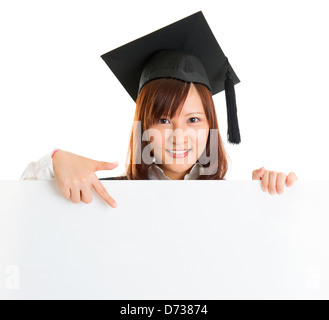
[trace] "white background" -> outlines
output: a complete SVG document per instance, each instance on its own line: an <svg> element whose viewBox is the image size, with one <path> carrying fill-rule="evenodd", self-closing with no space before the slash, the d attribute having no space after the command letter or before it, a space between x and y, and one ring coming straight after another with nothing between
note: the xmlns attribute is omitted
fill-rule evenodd
<svg viewBox="0 0 329 320"><path fill-rule="evenodd" d="M103 171L96 173L100 177L118 175L124 171L130 132L136 105L100 56L109 51L197 12L202 11L221 47L241 81L236 87L238 114L242 143L236 146L227 143L227 118L224 91L214 96L221 133L231 160L227 180L250 180L252 171L263 166L268 170L287 173L294 171L300 180L328 180L328 114L327 79L329 71L328 18L328 1L323 0L301 1L263 1L259 0L201 1L115 1L109 0L5 1L0 2L0 155L0 180L18 180L29 162L36 161L54 148L60 148L92 159L113 162L119 160L119 167L113 171Z"/></svg>

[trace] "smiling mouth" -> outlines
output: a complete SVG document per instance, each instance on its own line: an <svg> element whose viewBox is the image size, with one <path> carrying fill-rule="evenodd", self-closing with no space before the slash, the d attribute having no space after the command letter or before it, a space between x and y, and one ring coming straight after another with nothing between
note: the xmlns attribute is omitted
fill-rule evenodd
<svg viewBox="0 0 329 320"><path fill-rule="evenodd" d="M173 151L175 150L170 150L166 149L166 150L172 157L177 158L183 158L187 156L188 152L192 150L192 147L191 149L179 150Z"/></svg>

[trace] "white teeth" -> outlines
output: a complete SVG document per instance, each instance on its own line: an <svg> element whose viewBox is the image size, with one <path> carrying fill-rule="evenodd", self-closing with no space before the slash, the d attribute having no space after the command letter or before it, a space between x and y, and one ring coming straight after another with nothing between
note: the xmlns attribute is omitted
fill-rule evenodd
<svg viewBox="0 0 329 320"><path fill-rule="evenodd" d="M178 151L169 150L169 152L176 154L183 154L187 152L188 151L190 150Z"/></svg>

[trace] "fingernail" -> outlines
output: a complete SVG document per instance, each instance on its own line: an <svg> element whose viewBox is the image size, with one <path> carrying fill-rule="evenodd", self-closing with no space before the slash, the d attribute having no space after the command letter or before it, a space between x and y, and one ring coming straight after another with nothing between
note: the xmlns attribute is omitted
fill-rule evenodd
<svg viewBox="0 0 329 320"><path fill-rule="evenodd" d="M115 202L112 203L114 207L117 207L117 203Z"/></svg>
<svg viewBox="0 0 329 320"><path fill-rule="evenodd" d="M267 192L267 188L265 187L263 188L264 192Z"/></svg>

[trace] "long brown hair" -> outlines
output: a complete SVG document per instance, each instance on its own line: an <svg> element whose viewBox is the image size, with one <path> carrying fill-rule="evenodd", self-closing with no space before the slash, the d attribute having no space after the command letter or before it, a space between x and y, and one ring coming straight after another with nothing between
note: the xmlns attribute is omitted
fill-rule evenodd
<svg viewBox="0 0 329 320"><path fill-rule="evenodd" d="M172 78L162 78L153 80L145 84L140 92L136 101L136 107L134 121L140 121L140 129L142 133L149 128L163 115L168 115L171 119L176 113L176 111L182 107L188 95L192 83ZM217 129L218 135L218 164L212 161L202 166L208 169L211 163L217 169L215 174L209 175L200 175L196 180L225 180L224 178L228 169L227 155L219 132L217 117L211 92L204 84L193 83L199 93L209 125L209 129ZM148 178L148 170L151 164L145 164L141 158L141 163L137 163L136 159L138 150L143 150L151 141L143 141L140 134L138 134L136 126L132 126L129 147L126 162L126 176L118 177L116 179L140 180L144 180ZM209 134L205 150L198 160L202 157L214 154L210 152L210 136Z"/></svg>

